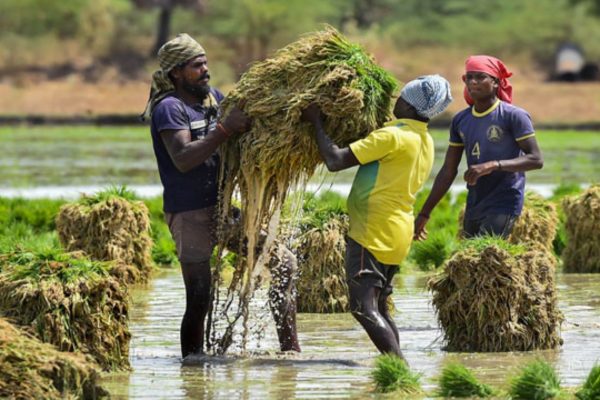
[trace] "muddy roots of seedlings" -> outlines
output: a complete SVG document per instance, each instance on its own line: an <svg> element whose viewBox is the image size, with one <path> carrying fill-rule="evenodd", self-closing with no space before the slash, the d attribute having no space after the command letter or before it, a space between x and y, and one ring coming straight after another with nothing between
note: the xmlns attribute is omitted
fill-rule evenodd
<svg viewBox="0 0 600 400"><path fill-rule="evenodd" d="M554 280L555 260L552 254L538 250L524 251L522 247L508 244L500 239L484 238L465 241L463 249L459 251L446 263L444 271L429 281L429 288L433 293L432 302L442 329L447 350L473 352L522 351L540 349L552 349L561 346L560 328L563 316L558 307L556 286Z"/></svg>
<svg viewBox="0 0 600 400"><path fill-rule="evenodd" d="M566 197L563 201L563 206L566 217L566 222L565 226L567 237L567 245L563 252L562 257L564 264L564 270L567 272L582 273L600 273L600 185L593 185L578 196L570 197Z"/></svg>
<svg viewBox="0 0 600 400"><path fill-rule="evenodd" d="M80 351L91 355L100 366L106 370L117 369L127 369L129 365L128 355L130 336L128 325L128 300L127 288L109 274L110 266L106 263L90 261L80 253L64 253L57 250L37 253L13 253L0 256L0 313L42 341L54 345L59 351Z"/></svg>
<svg viewBox="0 0 600 400"><path fill-rule="evenodd" d="M64 352L60 352L50 345L31 337L11 324L6 320L0 317L0 398L21 399L83 399L96 399L108 397L108 393L99 384L99 375L96 371L96 365L81 354Z"/></svg>
<svg viewBox="0 0 600 400"><path fill-rule="evenodd" d="M334 142L342 146L364 137L371 131L382 126L390 117L392 96L397 87L395 78L375 64L374 60L359 46L349 42L332 27L310 34L276 52L273 57L253 65L242 77L222 105L225 115L242 100L244 112L252 118L252 127L249 132L233 137L222 146L223 170L220 175L223 179L220 206L220 226L226 221L236 192L241 197L243 232L240 248L247 248L246 257L241 258L230 287L228 299L237 298L232 324L242 317L246 328L249 301L254 291L257 280L268 261L268 253L277 234L281 209L289 190L297 185L304 186L321 161L310 124L301 120L301 113L310 103L316 103L324 113L324 126ZM235 302L227 300L225 308L218 311L220 315L228 313L228 307ZM219 234L219 247L224 249L227 239ZM266 231L266 238L259 247L261 231ZM227 350L221 343L219 352ZM243 337L248 333L245 327Z"/></svg>
<svg viewBox="0 0 600 400"><path fill-rule="evenodd" d="M84 197L77 202L62 206L56 219L58 235L62 246L69 251L83 251L95 260L106 261L117 261L119 266L112 272L116 277L127 283L145 281L153 267L152 254L152 241L150 235L150 222L147 208L143 202L125 198L116 195L97 195L93 197Z"/></svg>

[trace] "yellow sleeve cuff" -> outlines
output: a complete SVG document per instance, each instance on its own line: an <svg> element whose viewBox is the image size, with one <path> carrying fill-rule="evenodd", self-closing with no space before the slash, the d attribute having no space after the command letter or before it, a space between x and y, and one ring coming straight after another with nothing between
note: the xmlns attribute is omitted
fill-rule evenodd
<svg viewBox="0 0 600 400"><path fill-rule="evenodd" d="M531 133L531 134L526 135L522 137L516 139L516 141L521 141L535 136L535 133Z"/></svg>
<svg viewBox="0 0 600 400"><path fill-rule="evenodd" d="M464 144L463 143L459 143L449 142L449 146L456 147L464 147Z"/></svg>

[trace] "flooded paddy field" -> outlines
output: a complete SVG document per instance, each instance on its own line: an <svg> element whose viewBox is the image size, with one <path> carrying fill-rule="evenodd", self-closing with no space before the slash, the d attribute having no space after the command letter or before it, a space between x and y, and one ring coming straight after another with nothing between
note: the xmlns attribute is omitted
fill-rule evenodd
<svg viewBox="0 0 600 400"><path fill-rule="evenodd" d="M299 338L304 351L299 355L277 354L278 344L266 303L266 295L260 293L254 304L260 323L266 327L263 338L253 338L250 345L251 354L242 356L236 348L225 358L208 358L193 365L182 365L179 347L179 326L185 302L182 278L179 269L158 271L146 286L134 288L130 327L133 336L130 351L131 371L105 375L104 383L115 399L210 399L365 398L374 397L370 377L377 352L364 331L350 314L298 314ZM160 195L160 183L147 127L102 128L98 127L0 127L0 143L4 155L0 161L0 196L49 197L75 197L81 191L90 191L113 184L136 187L149 196ZM428 276L421 272L406 271L396 277L393 298L397 310L393 316L400 331L401 347L413 370L423 374L422 384L430 393L436 386L435 379L447 362L459 362L470 368L485 383L505 388L508 379L523 365L538 358L545 359L557 369L564 386L573 387L581 384L600 355L600 275L557 274L557 285L560 307L565 316L562 332L564 344L559 350L516 353L449 353L442 350L441 336L426 287ZM587 184L598 180L600 173L600 133L586 132L538 132L545 161L544 170L528 173L529 187L548 188L563 183ZM313 179L312 188L334 184L348 189L354 173L352 169L342 174L321 174ZM435 131L436 159L430 182L442 163L447 141L447 132Z"/></svg>
<svg viewBox="0 0 600 400"><path fill-rule="evenodd" d="M271 323L267 323L266 336L259 342L253 341L255 356L239 357L234 353L226 358L209 358L197 365L182 366L179 350L179 325L184 306L184 293L179 271L168 271L156 276L147 287L135 289L131 325L132 337L130 354L133 372L109 376L104 381L114 398L227 399L231 398L254 399L318 398L359 398L373 397L370 375L377 352L360 326L349 314L299 314L299 334L303 352L299 355L278 355L275 332ZM542 358L556 367L564 386L576 386L581 384L600 355L600 275L559 274L557 281L561 309L565 315L562 333L564 344L559 350L509 353L450 353L442 351L439 330L425 285L428 277L420 273L397 275L393 297L396 310L394 318L399 329L402 349L412 369L423 374L422 382L425 389L432 390L436 387L435 378L446 363L457 361L472 369L483 382L505 388L507 380L527 362ZM266 297L261 301L266 308Z"/></svg>
<svg viewBox="0 0 600 400"><path fill-rule="evenodd" d="M150 137L149 128L145 126L119 127L85 127L62 126L58 127L0 127L0 143L3 153L0 163L0 191L5 188L80 186L116 184L137 185L160 185ZM588 183L600 175L600 134L596 132L562 131L541 131L536 134L544 156L545 164L543 169L528 174L528 182L537 184ZM436 130L432 132L436 149L435 162L430 183L442 164L449 136L444 130ZM356 169L350 169L337 174L321 173L312 180L316 183L325 182L351 183ZM466 168L464 158L461 170Z"/></svg>

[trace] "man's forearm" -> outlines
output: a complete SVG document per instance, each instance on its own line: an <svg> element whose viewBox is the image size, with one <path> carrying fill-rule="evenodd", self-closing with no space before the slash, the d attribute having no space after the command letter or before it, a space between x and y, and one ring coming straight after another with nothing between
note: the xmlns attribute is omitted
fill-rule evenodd
<svg viewBox="0 0 600 400"><path fill-rule="evenodd" d="M505 171L510 172L521 172L539 169L543 168L543 162L542 157L534 154L527 154L513 159L503 160L499 160L497 167L497 170Z"/></svg>
<svg viewBox="0 0 600 400"><path fill-rule="evenodd" d="M227 136L217 129L211 131L205 136L194 141L188 143L182 147L180 149L175 155L174 153L173 161L178 170L185 173L200 165L210 158L221 144L226 141Z"/></svg>
<svg viewBox="0 0 600 400"><path fill-rule="evenodd" d="M318 146L319 152L325 163L327 167L330 171L334 171L339 169L337 164L339 147L328 137L320 121L314 124L316 133L317 144Z"/></svg>
<svg viewBox="0 0 600 400"><path fill-rule="evenodd" d="M454 180L457 174L457 171L452 172L450 171L445 171L441 170L435 178L433 186L429 195L421 209L419 213L428 217L432 211L442 198L448 191Z"/></svg>

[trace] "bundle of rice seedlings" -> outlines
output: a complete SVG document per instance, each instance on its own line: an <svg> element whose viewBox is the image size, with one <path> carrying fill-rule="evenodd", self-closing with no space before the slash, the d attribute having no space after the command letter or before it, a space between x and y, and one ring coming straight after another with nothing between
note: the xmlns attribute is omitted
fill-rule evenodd
<svg viewBox="0 0 600 400"><path fill-rule="evenodd" d="M508 240L512 243L523 243L532 246L540 245L549 250L553 250L553 241L557 231L558 221L558 214L554 203L544 200L541 196L528 192L526 196L523 209L521 214L515 222L512 232Z"/></svg>
<svg viewBox="0 0 600 400"><path fill-rule="evenodd" d="M487 385L480 383L471 371L461 364L452 363L444 367L439 378L439 390L438 395L442 397L455 397L459 398L468 397L478 397L483 398L491 396L495 391Z"/></svg>
<svg viewBox="0 0 600 400"><path fill-rule="evenodd" d="M600 272L600 238L600 185L593 185L577 197L568 197L563 200L563 207L566 217L566 222L565 226L568 240L562 256L564 263L564 270L567 272L574 272L595 273Z"/></svg>
<svg viewBox="0 0 600 400"><path fill-rule="evenodd" d="M422 392L420 381L421 374L417 374L412 372L404 360L397 356L392 354L384 354L377 357L375 361L375 368L371 374L372 380L375 386L375 392L386 393L393 392L408 395L414 395Z"/></svg>
<svg viewBox="0 0 600 400"><path fill-rule="evenodd" d="M372 58L359 46L349 42L332 27L310 34L278 51L273 57L253 65L243 76L223 104L225 114L242 99L245 103L244 110L253 120L251 131L227 140L222 149L224 171L219 175L224 178L222 196L221 221L225 221L235 192L239 191L241 199L244 231L243 243L247 245L248 253L236 270L230 291L241 298L234 322L243 315L246 336L248 304L254 290L256 279L268 261L268 253L277 233L280 211L289 189L298 184L304 185L321 161L310 124L301 121L301 111L312 103L317 103L325 115L325 128L338 145L345 146L381 126L390 116L392 95L398 85L392 76L375 64ZM255 253L261 229L266 229L267 235L260 254ZM219 238L220 246L224 247L226 238Z"/></svg>
<svg viewBox="0 0 600 400"><path fill-rule="evenodd" d="M587 378L583 386L575 395L577 399L582 400L596 400L600 399L600 365L594 365Z"/></svg>
<svg viewBox="0 0 600 400"><path fill-rule="evenodd" d="M485 237L464 241L460 250L446 263L444 271L429 281L428 285L433 294L432 302L436 310L439 323L443 330L447 350L487 352L506 351L521 351L556 348L561 344L560 327L563 317L558 308L554 274L556 261L551 253L537 249L526 251L523 246L515 245L494 237Z"/></svg>
<svg viewBox="0 0 600 400"><path fill-rule="evenodd" d="M348 219L346 215L333 216L320 227L315 227L301 234L298 240L297 256L300 275L297 286L298 294L297 306L298 312L317 313L330 313L345 312L349 311L348 287L346 282L345 265L345 253L346 247L345 236L348 230Z"/></svg>
<svg viewBox="0 0 600 400"><path fill-rule="evenodd" d="M513 400L543 400L555 398L559 396L561 392L560 385L560 380L552 366L543 360L538 360L527 365L521 370L520 374L511 381L510 390L510 395Z"/></svg>
<svg viewBox="0 0 600 400"><path fill-rule="evenodd" d="M24 332L18 329L4 319L0 317L0 398L21 399L63 399L68 398L95 399L108 397L108 393L99 384L99 374L95 371L96 365L92 362L87 360L83 355L74 353L60 352L50 345L42 343L36 339L30 337Z"/></svg>
<svg viewBox="0 0 600 400"><path fill-rule="evenodd" d="M81 351L89 354L105 369L128 368L128 351L130 336L128 325L128 297L126 288L110 275L111 266L107 263L91 261L81 253L66 253L55 249L37 253L29 252L16 252L0 256L0 313L44 342L52 344L62 351Z"/></svg>
<svg viewBox="0 0 600 400"><path fill-rule="evenodd" d="M56 219L57 230L61 244L69 251L85 251L93 260L110 261L118 261L122 264L133 266L140 272L136 273L129 268L116 269L115 272L122 270L127 272L122 279L146 280L153 266L151 253L152 249L152 241L150 237L150 222L148 216L148 210L143 202L135 200L134 194L123 187L112 187L93 196L83 196L79 201L62 206Z"/></svg>

